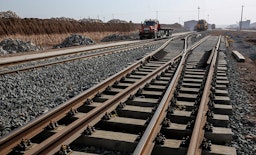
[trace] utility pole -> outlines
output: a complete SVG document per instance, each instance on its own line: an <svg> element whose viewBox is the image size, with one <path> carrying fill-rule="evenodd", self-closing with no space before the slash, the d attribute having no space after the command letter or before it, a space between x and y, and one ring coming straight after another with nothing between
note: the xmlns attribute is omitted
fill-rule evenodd
<svg viewBox="0 0 256 155"><path fill-rule="evenodd" d="M243 7L245 6L242 5L241 17L240 26L240 30L242 30L242 24L243 12Z"/></svg>
<svg viewBox="0 0 256 155"><path fill-rule="evenodd" d="M156 11L156 19L158 19L158 11Z"/></svg>
<svg viewBox="0 0 256 155"><path fill-rule="evenodd" d="M200 7L198 5L198 22L199 20L199 13Z"/></svg>

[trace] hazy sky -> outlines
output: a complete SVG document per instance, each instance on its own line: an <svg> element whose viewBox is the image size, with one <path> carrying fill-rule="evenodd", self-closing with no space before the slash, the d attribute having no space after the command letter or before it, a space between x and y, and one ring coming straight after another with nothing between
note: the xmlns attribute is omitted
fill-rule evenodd
<svg viewBox="0 0 256 155"><path fill-rule="evenodd" d="M116 18L128 21L139 22L139 23L145 19L156 18L157 14L160 22L163 23L174 23L176 22L184 24L184 21L195 19L196 21L198 17L198 7L200 7L199 12L199 17L205 19L210 23L214 23L218 25L225 25L234 24L239 21L240 22L242 5L244 5L244 9L243 20L251 19L251 23L256 21L256 0L72 0L74 1L68 0L0 0L0 12L10 10L16 12L20 17L37 18L66 17L78 19L85 18L98 18L104 21L107 21L113 18Z"/></svg>

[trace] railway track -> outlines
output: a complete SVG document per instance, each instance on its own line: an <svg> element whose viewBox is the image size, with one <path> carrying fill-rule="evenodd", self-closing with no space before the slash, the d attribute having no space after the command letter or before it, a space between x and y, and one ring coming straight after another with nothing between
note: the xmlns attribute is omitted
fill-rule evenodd
<svg viewBox="0 0 256 155"><path fill-rule="evenodd" d="M228 82L225 71L226 71L226 63L223 57L224 56L218 57L218 50L220 42L220 37L217 44L207 56L202 56L202 52L194 55L195 51L191 54L183 65L179 79L173 87L172 94L166 102L165 108L161 108L154 116L151 120L150 124L147 128L133 154L187 154L191 155L198 154L236 154L235 148L226 146L224 145L231 142L233 134L231 130L228 126L229 121L228 116L231 112L232 108L229 104L228 92L226 91Z"/></svg>
<svg viewBox="0 0 256 155"><path fill-rule="evenodd" d="M70 61L74 61L80 59L85 59L93 57L120 52L125 51L133 50L137 49L140 50L144 48L148 48L153 49L157 48L166 41L160 40L162 41L155 41L157 42L150 40L152 41L135 42L118 44L113 44L102 46L95 46L94 48L88 47L90 48L67 49L63 51L53 51L47 52L40 54L33 53L29 55L26 54L17 56L0 58L0 66L1 64L0 71L0 75L12 73L20 71L23 71L31 69L38 68L42 67L56 64L63 63Z"/></svg>
<svg viewBox="0 0 256 155"><path fill-rule="evenodd" d="M6 57L0 57L0 75L2 75L32 69L56 64L63 63L70 61L74 61L80 59L85 59L114 53L127 51L134 50L140 50L144 48L156 49L162 45L166 40L162 40L154 41L152 38L151 40L139 41L133 41L127 42L115 43L104 45L94 45L86 47L73 48L69 48L62 50L51 50L46 52L36 53L32 53L17 55ZM177 39L188 33L178 33L174 34L172 39Z"/></svg>
<svg viewBox="0 0 256 155"><path fill-rule="evenodd" d="M101 153L99 150L105 151L114 150L122 154L167 154L171 153L180 154L221 154L225 154L224 150L235 152L234 148L224 146L224 144L229 142L233 132L228 128L228 116L233 108L228 105L224 105L219 103L229 103L225 89L228 82L225 75L225 62L223 56L218 56L219 38L210 36L204 38L189 48L187 48L187 36L184 41L184 49L174 50L167 48L168 42L163 45L149 56L132 65L122 72L113 76L101 83L66 102L59 107L40 117L34 121L0 140L0 154L6 153L13 154L17 153L26 154L81 154L81 152ZM202 52L206 46L212 47L212 51ZM217 152L220 148L223 152ZM215 144L211 145L210 141Z"/></svg>

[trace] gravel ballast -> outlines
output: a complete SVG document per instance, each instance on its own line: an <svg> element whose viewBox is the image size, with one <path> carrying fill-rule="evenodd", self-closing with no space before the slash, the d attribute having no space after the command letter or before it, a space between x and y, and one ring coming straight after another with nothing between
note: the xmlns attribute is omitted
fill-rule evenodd
<svg viewBox="0 0 256 155"><path fill-rule="evenodd" d="M127 67L130 64L141 58L146 54L156 49L145 47L142 49L138 49L131 51L122 52L89 59L73 61L55 65L32 70L10 74L0 76L0 108L2 109L0 112L0 135L2 136L19 127L27 123L37 117L62 103L103 80Z"/></svg>
<svg viewBox="0 0 256 155"><path fill-rule="evenodd" d="M230 118L230 126L234 134L232 144L232 146L236 148L237 152L238 155L252 155L256 154L256 142L253 138L256 134L255 125L248 121L247 119L247 115L252 111L252 107L249 100L249 94L245 91L243 87L243 83L241 82L239 73L236 68L237 64L236 59L232 56L230 51L226 52L225 53L227 58L228 68L228 78L230 83L228 88L233 109L233 114Z"/></svg>
<svg viewBox="0 0 256 155"><path fill-rule="evenodd" d="M255 53L256 46L255 42L250 42L255 40L256 32L246 31L231 31L221 30L219 31L212 31L212 34L218 35L221 34L227 37L230 44L229 49L225 52L228 66L229 92L230 97L233 108L233 114L230 118L230 126L234 134L232 144L232 146L236 148L238 155L255 155L256 153L256 101L255 103L256 97L256 79L255 81L256 74L255 70L256 66L255 61L256 51ZM230 54L234 50L238 51L244 55L246 59L244 63L236 62L235 58Z"/></svg>
<svg viewBox="0 0 256 155"><path fill-rule="evenodd" d="M251 108L247 92L244 90L241 82L239 76L239 74L235 68L237 62L231 54L232 53L226 53L227 57L228 66L228 78L230 83L229 88L229 92L231 101L233 108L233 114L230 118L231 123L231 127L234 134L232 145L234 147L237 149L237 154L240 155L252 155L256 153L255 141L253 139L245 138L251 135L256 135L256 131L254 125L250 124L251 123L246 120L246 115L251 112Z"/></svg>
<svg viewBox="0 0 256 155"><path fill-rule="evenodd" d="M2 109L0 112L0 138L15 129L29 122L35 118L57 106L85 90L123 69L132 63L141 58L146 54L155 49L144 48L143 50L136 50L113 54L95 58L64 63L23 72L19 72L12 74L0 76L0 108ZM252 138L256 135L255 124L253 124L246 119L248 114L252 112L252 104L248 98L249 94L244 90L243 85L239 77L239 73L236 68L237 63L229 51L225 51L228 65L228 78L230 83L228 88L232 106L233 106L233 114L230 118L230 126L234 134L234 139L232 142L232 146L236 148L238 155L251 155L256 154L256 140ZM238 48L236 44L234 47ZM192 39L191 42L195 42Z"/></svg>

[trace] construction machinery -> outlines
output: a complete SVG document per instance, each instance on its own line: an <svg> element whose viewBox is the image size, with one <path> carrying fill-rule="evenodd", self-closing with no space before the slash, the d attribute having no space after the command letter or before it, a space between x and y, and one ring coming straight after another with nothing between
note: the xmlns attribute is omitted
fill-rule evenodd
<svg viewBox="0 0 256 155"><path fill-rule="evenodd" d="M198 21L194 29L196 31L204 31L208 29L208 22L207 24L206 20L202 19Z"/></svg>

